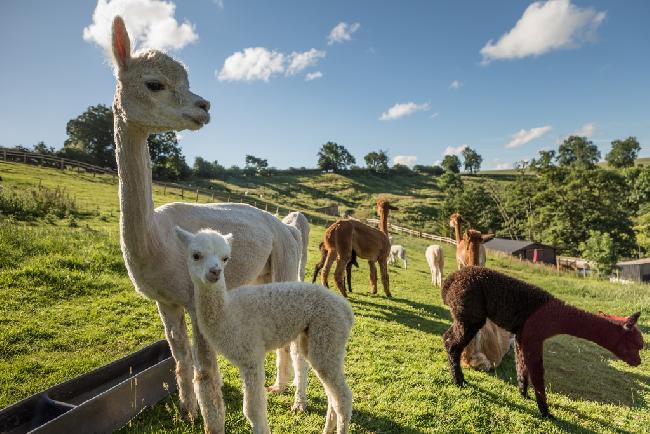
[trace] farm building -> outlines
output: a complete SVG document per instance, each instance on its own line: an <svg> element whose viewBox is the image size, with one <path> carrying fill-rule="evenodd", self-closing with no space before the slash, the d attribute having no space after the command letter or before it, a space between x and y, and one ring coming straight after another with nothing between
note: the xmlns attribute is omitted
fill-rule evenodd
<svg viewBox="0 0 650 434"><path fill-rule="evenodd" d="M503 238L495 238L484 244L486 249L504 253L526 260L533 262L539 262L556 265L556 248L554 247L530 241L522 240L514 240Z"/></svg>
<svg viewBox="0 0 650 434"><path fill-rule="evenodd" d="M641 259L620 262L615 266L620 270L619 279L642 282L650 282L650 258L643 258Z"/></svg>

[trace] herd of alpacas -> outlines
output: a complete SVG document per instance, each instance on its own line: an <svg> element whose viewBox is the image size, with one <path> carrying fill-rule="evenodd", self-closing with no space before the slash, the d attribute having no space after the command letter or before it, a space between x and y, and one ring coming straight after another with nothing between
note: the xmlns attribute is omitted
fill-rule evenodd
<svg viewBox="0 0 650 434"><path fill-rule="evenodd" d="M117 84L114 102L116 156L119 176L120 240L127 271L137 291L156 302L175 363L181 410L192 419L201 411L206 433L223 433L225 414L221 377L215 355L222 354L239 369L244 388L243 411L254 433L269 433L266 392L283 393L293 373L295 388L293 411L306 411L307 368L311 366L324 387L328 402L324 433L348 433L354 400L344 373L344 357L355 314L345 297L351 288L351 269L359 257L368 261L371 293L377 293L377 264L385 296L391 297L388 269L390 258L401 258L406 269L406 250L401 246L391 246L387 223L389 212L398 209L382 198L376 203L380 221L378 230L354 219L340 219L326 230L314 279L320 270L322 286L304 282L310 224L300 212L291 213L281 221L271 214L248 205L171 203L154 209L152 198L152 174L146 141L149 134L163 131L198 130L209 121L210 103L190 91L186 68L167 55L155 49L132 55L126 27L120 17L113 18L112 48ZM545 397L542 352L544 340L558 334L568 334L594 341L634 367L639 364L643 339L636 325L640 313L625 317L594 315L568 305L539 288L487 268L483 243L493 237L468 228L461 237L462 216L454 213L449 221L456 234L458 270L442 280L444 261L441 246L429 246L425 253L434 285L441 286L442 298L454 321L443 337L453 381L460 386L464 383L461 365L483 370L494 369L514 342L519 390L524 397L531 382L541 415L551 418ZM277 350L276 382L264 389L264 356L271 350ZM335 261L335 283L342 297L327 289L328 274ZM191 344L184 317L188 313L193 331Z"/></svg>

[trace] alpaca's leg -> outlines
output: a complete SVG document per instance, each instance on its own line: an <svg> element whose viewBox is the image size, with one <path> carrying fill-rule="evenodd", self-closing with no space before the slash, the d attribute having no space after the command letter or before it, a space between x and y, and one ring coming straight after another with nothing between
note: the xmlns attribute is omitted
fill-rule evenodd
<svg viewBox="0 0 650 434"><path fill-rule="evenodd" d="M326 424L323 433L329 433L333 432L333 414L336 418L337 433L340 434L348 433L352 412L352 393L345 379L342 361L338 366L334 365L330 365L326 367L314 368L326 391L328 398L328 411L326 417Z"/></svg>
<svg viewBox="0 0 650 434"><path fill-rule="evenodd" d="M346 271L347 287L347 291L351 293L352 291L352 266L353 264L351 260L346 266Z"/></svg>
<svg viewBox="0 0 650 434"><path fill-rule="evenodd" d="M295 393L294 399L294 403L292 407L292 412L304 412L307 408L307 400L306 391L308 379L308 371L309 367L305 358L306 352L306 339L304 334L300 334L291 345L291 355L293 364Z"/></svg>
<svg viewBox="0 0 650 434"><path fill-rule="evenodd" d="M277 394L282 393L285 391L290 379L292 369L291 365L290 346L287 345L276 350L276 378L275 383L267 388L268 392Z"/></svg>
<svg viewBox="0 0 650 434"><path fill-rule="evenodd" d="M326 287L329 288L328 283L328 278L331 268L332 265L336 258L336 254L332 251L329 251L326 258L325 264L322 270L321 275L321 284Z"/></svg>
<svg viewBox="0 0 650 434"><path fill-rule="evenodd" d="M345 289L344 274L348 263L350 259L350 256L338 254L337 263L335 270L335 281L337 288L341 293L344 297L348 297Z"/></svg>
<svg viewBox="0 0 650 434"><path fill-rule="evenodd" d="M403 258L404 267L405 271L407 268L407 263L408 265L406 257Z"/></svg>
<svg viewBox="0 0 650 434"><path fill-rule="evenodd" d="M323 430L323 434L329 434L334 433L336 426L337 419L337 415L332 405L333 401L328 390L326 388L327 404L327 409L325 419L325 425Z"/></svg>
<svg viewBox="0 0 650 434"><path fill-rule="evenodd" d="M197 414L198 407L192 384L192 355L184 315L185 309L179 305L169 305L158 302L157 305L160 316L164 326L165 334L166 338L171 350L172 355L176 363L176 379L178 387L181 411L193 420Z"/></svg>
<svg viewBox="0 0 650 434"><path fill-rule="evenodd" d="M524 358L529 375L531 383L534 389L537 405L542 417L554 419L554 418L549 412L545 390L543 358L543 344L540 342L527 342L523 348Z"/></svg>
<svg viewBox="0 0 650 434"><path fill-rule="evenodd" d="M222 378L217 364L216 355L199 329L196 315L190 312L192 321L193 341L194 379L194 390L198 400L204 423L204 430L206 434L220 434L224 433L225 412L225 407L222 394Z"/></svg>
<svg viewBox="0 0 650 434"><path fill-rule="evenodd" d="M315 283L318 276L319 271L320 272L324 265L325 260L323 258L315 267L315 268L312 279L312 283Z"/></svg>
<svg viewBox="0 0 650 434"><path fill-rule="evenodd" d="M381 275L382 285L386 296L390 298L392 296L390 291L389 284L389 280L388 269L386 261L381 259L378 261ZM375 286L376 284L376 279L375 281Z"/></svg>
<svg viewBox="0 0 650 434"><path fill-rule="evenodd" d="M368 261L369 268L370 290L371 294L377 294L377 274L376 263L373 261Z"/></svg>
<svg viewBox="0 0 650 434"><path fill-rule="evenodd" d="M267 401L266 392L264 386L264 370L263 361L258 362L248 367L242 368L240 371L243 381L244 390L243 405L243 413L251 424L253 434L270 434L267 417Z"/></svg>
<svg viewBox="0 0 650 434"><path fill-rule="evenodd" d="M528 387L529 377L528 370L526 365L522 346L518 339L515 342L515 351L516 367L518 387L520 393L524 398L528 398Z"/></svg>
<svg viewBox="0 0 650 434"><path fill-rule="evenodd" d="M443 342L448 355L448 360L449 368L455 384L462 386L464 382L464 378L461 367L460 362L461 355L463 350L474 337L483 325L466 325L455 320L452 325L443 335Z"/></svg>

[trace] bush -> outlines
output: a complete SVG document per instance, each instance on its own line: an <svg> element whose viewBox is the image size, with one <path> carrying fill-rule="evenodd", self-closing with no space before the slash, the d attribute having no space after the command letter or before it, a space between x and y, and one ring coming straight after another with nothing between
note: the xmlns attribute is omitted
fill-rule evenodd
<svg viewBox="0 0 650 434"><path fill-rule="evenodd" d="M62 188L57 187L53 189L45 187L29 188L21 190L7 188L0 185L0 211L3 215L12 216L20 220L27 220L47 216L50 220L55 216L60 218L77 213L77 205L75 200Z"/></svg>

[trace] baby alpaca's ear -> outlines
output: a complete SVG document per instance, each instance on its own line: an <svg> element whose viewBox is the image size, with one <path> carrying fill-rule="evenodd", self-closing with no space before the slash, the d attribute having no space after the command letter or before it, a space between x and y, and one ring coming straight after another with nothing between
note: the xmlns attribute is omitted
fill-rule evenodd
<svg viewBox="0 0 650 434"><path fill-rule="evenodd" d="M624 327L627 330L632 330L635 326L636 325L641 313L640 312L636 312L627 318Z"/></svg>
<svg viewBox="0 0 650 434"><path fill-rule="evenodd" d="M226 242L227 242L229 246L232 246L233 234L231 233L223 235L222 236Z"/></svg>
<svg viewBox="0 0 650 434"><path fill-rule="evenodd" d="M174 230L177 236L183 243L186 247L189 246L189 245L194 237L194 235L178 226L175 226Z"/></svg>

